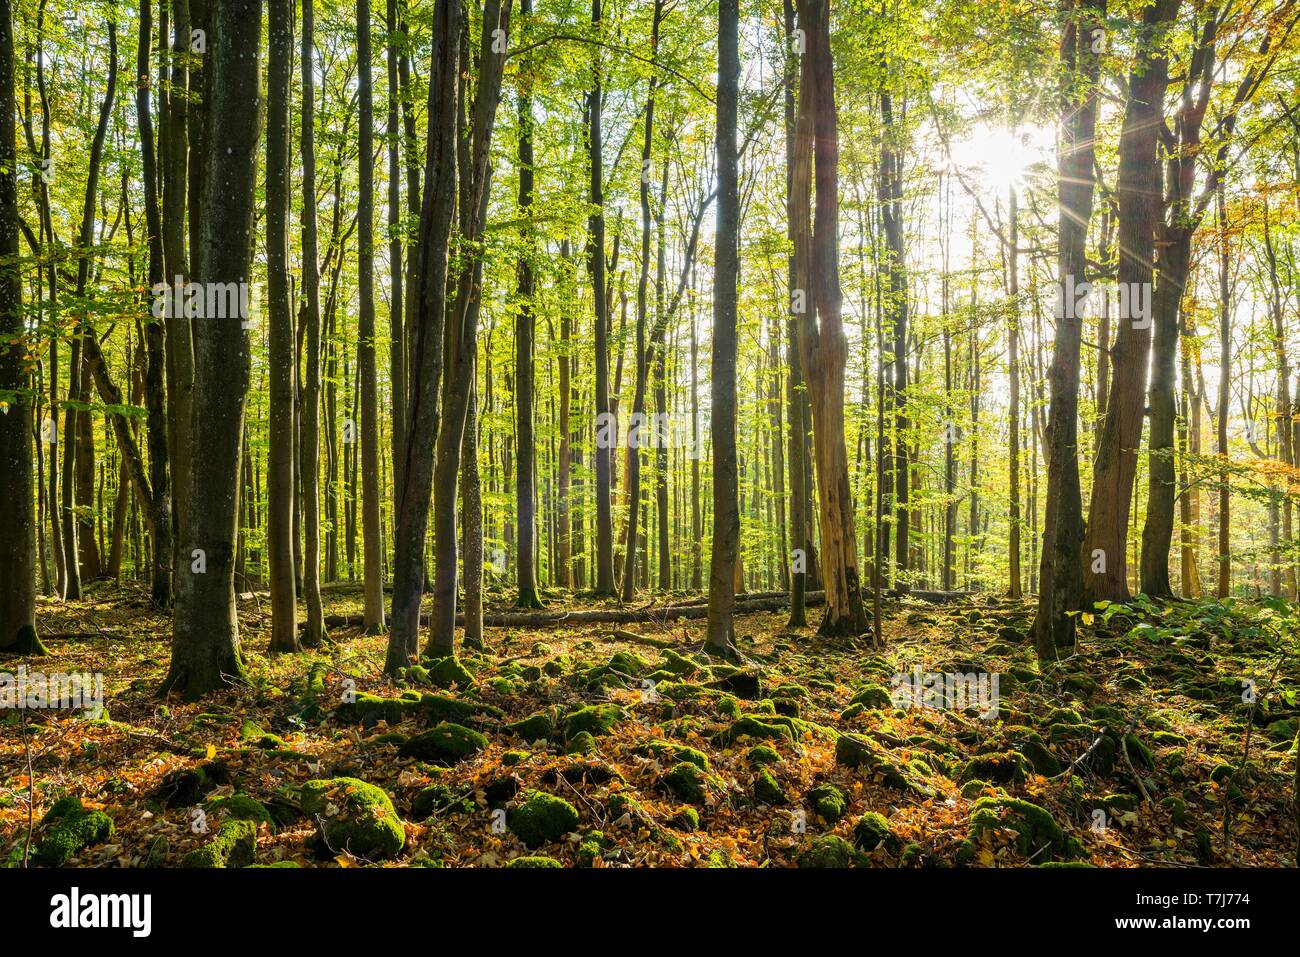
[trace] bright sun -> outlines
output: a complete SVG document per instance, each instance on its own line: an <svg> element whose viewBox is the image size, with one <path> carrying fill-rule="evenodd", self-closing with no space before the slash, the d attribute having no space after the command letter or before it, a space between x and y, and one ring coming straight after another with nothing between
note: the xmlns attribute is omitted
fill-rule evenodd
<svg viewBox="0 0 1300 957"><path fill-rule="evenodd" d="M979 126L966 139L954 145L953 160L984 189L1002 196L1011 188L1024 186L1033 167L1049 158L1053 143L1051 129L1034 126L1027 126L1014 130L1003 127Z"/></svg>

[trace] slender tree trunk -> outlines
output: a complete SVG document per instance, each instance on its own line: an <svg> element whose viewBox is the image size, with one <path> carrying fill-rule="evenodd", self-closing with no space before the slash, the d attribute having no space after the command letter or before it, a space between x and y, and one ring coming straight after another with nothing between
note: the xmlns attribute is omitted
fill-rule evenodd
<svg viewBox="0 0 1300 957"><path fill-rule="evenodd" d="M1050 404L1046 454L1049 479L1040 568L1040 598L1034 625L1035 646L1040 664L1056 660L1059 649L1073 644L1076 621L1073 613L1081 607L1083 580L1080 561L1083 527L1077 444L1082 322L1075 309L1064 309L1065 291L1084 272L1086 237L1093 206L1097 88L1100 59L1093 37L1100 29L1105 0L1082 0L1064 29L1061 46L1062 75L1061 100L1062 118L1058 165L1058 313L1050 374Z"/></svg>
<svg viewBox="0 0 1300 957"><path fill-rule="evenodd" d="M718 198L715 258L713 336L711 367L712 414L711 421L713 492L713 523L706 647L714 655L735 658L733 613L735 601L735 575L740 535L736 433L737 291L739 270L737 237L739 214L737 132L738 92L740 73L738 0L719 0L718 84L717 107Z"/></svg>
<svg viewBox="0 0 1300 957"><path fill-rule="evenodd" d="M269 334L268 374L270 392L267 537L271 599L271 633L269 649L273 652L296 652L302 649L298 638L293 548L294 456L295 333L288 276L289 154L290 132L289 101L293 54L293 0L268 0L268 89L266 167L266 227Z"/></svg>
<svg viewBox="0 0 1300 957"><path fill-rule="evenodd" d="M385 626L380 500L378 394L376 363L376 330L374 300L373 104L371 58L370 0L357 0L357 40L359 115L358 283L359 300L357 358L359 373L359 391L360 419L358 423L362 496L364 611L363 627L368 634L378 634Z"/></svg>

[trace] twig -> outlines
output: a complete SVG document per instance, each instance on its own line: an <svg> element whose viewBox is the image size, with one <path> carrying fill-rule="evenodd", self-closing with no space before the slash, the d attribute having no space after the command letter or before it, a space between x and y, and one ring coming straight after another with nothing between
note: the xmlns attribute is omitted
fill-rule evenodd
<svg viewBox="0 0 1300 957"><path fill-rule="evenodd" d="M1132 734L1137 724L1139 715L1135 712L1125 733L1120 739L1121 749L1125 763L1136 781L1144 802L1151 803L1151 798L1141 777L1137 772L1129 756L1126 740L1128 735Z"/></svg>
<svg viewBox="0 0 1300 957"><path fill-rule="evenodd" d="M28 782L28 823L23 855L23 868L27 869L34 827L34 776L27 722L27 714L26 709L22 709L22 723Z"/></svg>

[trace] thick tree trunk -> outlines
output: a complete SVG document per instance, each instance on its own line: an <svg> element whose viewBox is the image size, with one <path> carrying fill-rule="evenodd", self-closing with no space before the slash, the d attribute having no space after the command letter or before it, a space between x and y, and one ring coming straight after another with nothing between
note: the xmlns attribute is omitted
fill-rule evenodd
<svg viewBox="0 0 1300 957"><path fill-rule="evenodd" d="M234 562L238 531L243 420L250 375L250 344L240 316L199 321L194 326L195 364L193 434L203 436L202 455L192 456L189 488L194 496L186 515L186 533L178 544L187 563L177 589L171 667L159 691L179 693L192 700L244 675L235 605ZM200 205L202 226L196 279L204 289L209 284L247 284L250 280L257 158L259 154L261 2L257 0L224 0L215 11L213 37L208 47L212 95L209 104L209 133Z"/></svg>
<svg viewBox="0 0 1300 957"><path fill-rule="evenodd" d="M857 635L870 631L862 601L854 513L845 437L844 406L847 343L842 327L838 259L838 136L830 35L829 0L800 0L798 20L807 40L802 62L790 207L795 214L794 247L797 276L809 285L794 290L797 298L802 291L804 300L793 305L799 320L800 365L809 389L817 470L822 573L828 603L819 629L823 635ZM814 173L816 184L815 206L812 194ZM809 206L814 206L810 229Z"/></svg>
<svg viewBox="0 0 1300 957"><path fill-rule="evenodd" d="M32 395L30 370L26 356L27 333L22 307L22 276L19 257L18 169L14 120L15 72L16 62L11 1L0 0L0 102L6 105L0 113L0 338L7 346L0 350L0 398L4 403L0 416L0 529L0 578L5 584L0 589L0 653L45 654L35 627L36 545L32 457Z"/></svg>

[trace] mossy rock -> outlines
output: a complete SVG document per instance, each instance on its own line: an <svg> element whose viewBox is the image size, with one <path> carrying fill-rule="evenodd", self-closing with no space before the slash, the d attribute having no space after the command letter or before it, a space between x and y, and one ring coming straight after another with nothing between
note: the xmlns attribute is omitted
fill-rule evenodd
<svg viewBox="0 0 1300 957"><path fill-rule="evenodd" d="M709 771L709 759L702 751L688 746L662 740L653 740L646 747L646 751L657 758L670 759L675 762L684 761L694 764L702 771Z"/></svg>
<svg viewBox="0 0 1300 957"><path fill-rule="evenodd" d="M1135 795L1124 793L1113 793L1105 795L1098 799L1098 804L1113 813L1135 812L1139 805L1139 800Z"/></svg>
<svg viewBox="0 0 1300 957"><path fill-rule="evenodd" d="M576 828L579 822L578 812L568 801L538 790L528 790L519 804L509 810L507 816L508 827L527 847L534 848L559 839Z"/></svg>
<svg viewBox="0 0 1300 957"><path fill-rule="evenodd" d="M669 791L680 800L693 804L700 804L704 802L707 784L707 776L694 764L684 761L677 764L663 776L662 781Z"/></svg>
<svg viewBox="0 0 1300 957"><path fill-rule="evenodd" d="M893 833L886 818L878 812L868 810L855 824L853 830L853 842L861 851L870 852L883 845L891 853L896 852L901 843Z"/></svg>
<svg viewBox="0 0 1300 957"><path fill-rule="evenodd" d="M1003 796L979 798L972 807L968 840L958 853L958 863L966 863L973 859L981 836L1007 827L1015 832L1017 850L1024 857L1038 863L1055 860L1070 860L1083 856L1084 850L1079 841L1062 830L1047 810L1029 801Z"/></svg>
<svg viewBox="0 0 1300 957"><path fill-rule="evenodd" d="M586 706L571 712L565 716L562 723L566 740L581 732L585 731L596 737L608 734L618 722L624 719L625 713L621 707L613 703Z"/></svg>
<svg viewBox="0 0 1300 957"><path fill-rule="evenodd" d="M741 668L723 664L716 664L710 667L715 680L706 683L707 688L721 690L746 700L756 700L762 697L762 687L760 674L757 670Z"/></svg>
<svg viewBox="0 0 1300 957"><path fill-rule="evenodd" d="M608 843L603 832L599 831L593 831L584 835L577 848L576 853L578 867L589 868L594 866L596 860L601 857Z"/></svg>
<svg viewBox="0 0 1300 957"><path fill-rule="evenodd" d="M317 823L320 839L328 849L337 852L345 850L360 858L379 859L396 855L405 846L405 830L388 794L381 788L355 778L338 777L307 782L301 789L301 804L303 811Z"/></svg>
<svg viewBox="0 0 1300 957"><path fill-rule="evenodd" d="M831 824L838 822L844 815L847 809L848 803L847 795L838 787L830 783L824 783L813 788L808 792L807 799L817 814L826 821Z"/></svg>
<svg viewBox="0 0 1300 957"><path fill-rule="evenodd" d="M549 712L542 711L516 722L505 725L507 731L518 736L523 740L529 742L548 739L555 729L555 723L553 715Z"/></svg>
<svg viewBox="0 0 1300 957"><path fill-rule="evenodd" d="M526 751L518 750L509 750L501 754L501 764L506 767L511 767L516 766L528 760L530 753Z"/></svg>
<svg viewBox="0 0 1300 957"><path fill-rule="evenodd" d="M985 780L1001 784L1022 783L1027 777L1025 766L1026 760L1019 752L1013 750L989 753L975 755L965 766L959 778L959 783L975 779Z"/></svg>
<svg viewBox="0 0 1300 957"><path fill-rule="evenodd" d="M473 756L486 748L489 742L483 734L455 723L443 722L435 727L411 738L402 746L399 752L403 757L409 757L424 761L441 763L449 765Z"/></svg>
<svg viewBox="0 0 1300 957"><path fill-rule="evenodd" d="M859 734L844 734L836 740L836 763L843 766L860 769L880 776L886 785L899 790L909 790L924 796L933 795L933 789L917 781L894 761L879 751L869 737Z"/></svg>
<svg viewBox="0 0 1300 957"><path fill-rule="evenodd" d="M236 794L231 796L214 800L208 805L211 810L232 820L250 821L256 825L262 823L274 828L275 822L270 812L263 803L245 794Z"/></svg>
<svg viewBox="0 0 1300 957"><path fill-rule="evenodd" d="M229 770L223 762L211 761L199 765L193 768L175 769L165 775L154 793L154 797L167 807L190 806L200 803L203 798L215 788L229 781Z"/></svg>
<svg viewBox="0 0 1300 957"><path fill-rule="evenodd" d="M870 862L844 838L833 834L818 837L814 839L811 846L800 853L797 858L797 867L804 868L839 869L865 865Z"/></svg>
<svg viewBox="0 0 1300 957"><path fill-rule="evenodd" d="M422 788L416 795L411 804L411 817L422 821L435 814L473 814L477 809L477 805L472 797L462 790L440 783Z"/></svg>
<svg viewBox="0 0 1300 957"><path fill-rule="evenodd" d="M749 765L755 768L778 763L781 759L779 753L769 745L760 744L752 747L747 751L745 756Z"/></svg>
<svg viewBox="0 0 1300 957"><path fill-rule="evenodd" d="M700 666L690 659L672 650L663 650L663 661L658 666L658 670L665 671L680 677L688 677L694 675L700 670Z"/></svg>
<svg viewBox="0 0 1300 957"><path fill-rule="evenodd" d="M440 658L427 660L423 663L428 672L428 683L440 688L461 687L468 687L474 683L474 678L472 674L456 656L447 656Z"/></svg>
<svg viewBox="0 0 1300 957"><path fill-rule="evenodd" d="M695 808L688 806L681 806L667 822L669 826L678 830L690 832L698 831L700 827L700 820L699 815Z"/></svg>
<svg viewBox="0 0 1300 957"><path fill-rule="evenodd" d="M607 803L608 815L611 820L617 820L627 815L634 819L649 820L649 816L639 801L633 796L622 791L617 791L609 796Z"/></svg>
<svg viewBox="0 0 1300 957"><path fill-rule="evenodd" d="M752 791L756 803L764 805L778 806L786 804L788 800L784 790L768 768L760 768L753 781Z"/></svg>
<svg viewBox="0 0 1300 957"><path fill-rule="evenodd" d="M893 708L893 698L889 690L882 685L875 683L870 683L858 689L850 701L850 705L860 705L863 709L870 710Z"/></svg>
<svg viewBox="0 0 1300 957"><path fill-rule="evenodd" d="M1019 751L1032 767L1035 773L1048 777L1052 777L1062 772L1063 768L1060 760L1039 740L1022 740L1018 745Z"/></svg>
<svg viewBox="0 0 1300 957"><path fill-rule="evenodd" d="M715 742L721 745L729 745L746 737L761 739L784 739L793 744L796 738L793 728L786 724L777 723L755 715L742 715L729 727L715 736Z"/></svg>
<svg viewBox="0 0 1300 957"><path fill-rule="evenodd" d="M257 824L251 820L236 819L222 822L213 838L201 847L186 854L181 861L181 866L189 868L240 868L252 865L256 848Z"/></svg>
<svg viewBox="0 0 1300 957"><path fill-rule="evenodd" d="M565 750L566 754L590 755L595 753L598 749L595 739L590 732L584 730L570 737L566 744Z"/></svg>
<svg viewBox="0 0 1300 957"><path fill-rule="evenodd" d="M563 868L563 864L559 861L545 856L521 856L510 860L506 866L510 868L537 869L550 869Z"/></svg>
<svg viewBox="0 0 1300 957"><path fill-rule="evenodd" d="M1129 758L1135 767L1152 771L1155 767L1155 759L1149 747L1133 733L1129 733L1124 736L1124 741Z"/></svg>
<svg viewBox="0 0 1300 957"><path fill-rule="evenodd" d="M79 799L75 797L65 797L56 802L44 816L41 824L47 828L38 845L33 858L38 865L49 867L63 867L72 857L91 846L106 842L115 832L113 819L103 811L86 811Z"/></svg>

